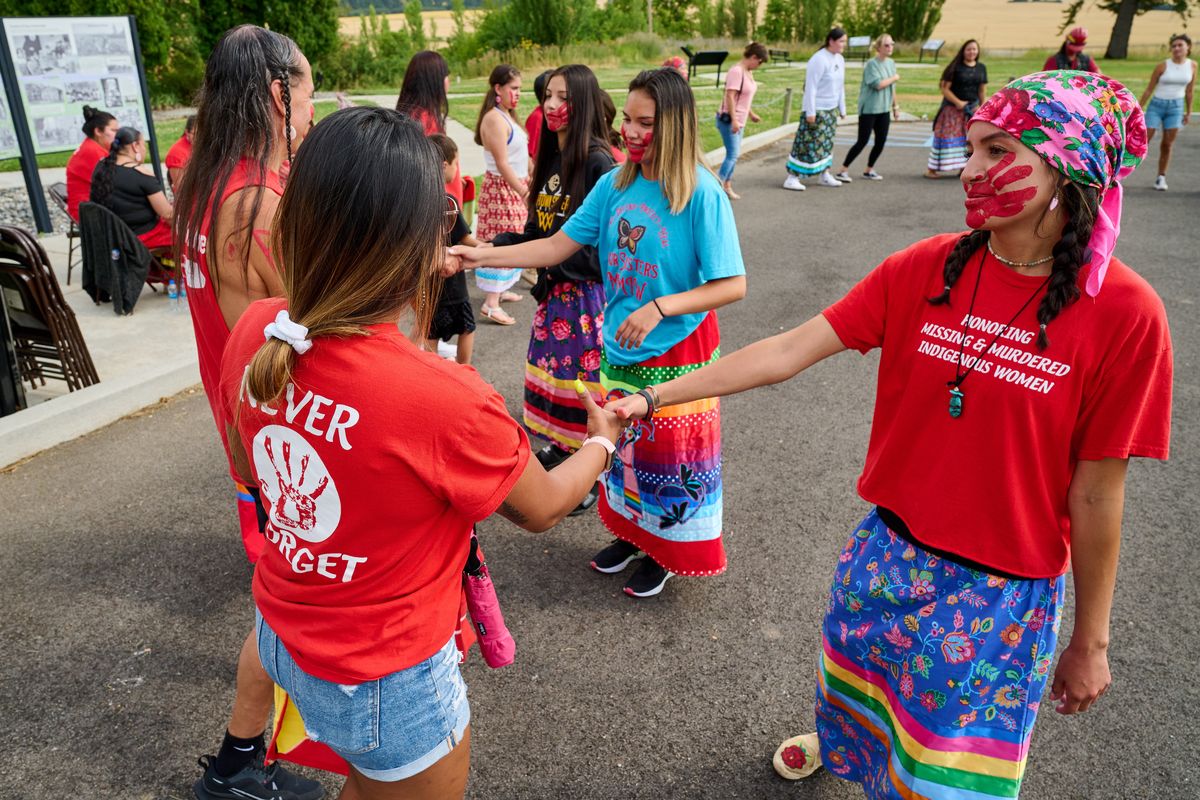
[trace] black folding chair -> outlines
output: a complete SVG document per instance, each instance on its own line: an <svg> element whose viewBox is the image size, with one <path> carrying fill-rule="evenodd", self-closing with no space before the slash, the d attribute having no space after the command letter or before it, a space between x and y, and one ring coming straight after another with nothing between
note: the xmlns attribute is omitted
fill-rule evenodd
<svg viewBox="0 0 1200 800"><path fill-rule="evenodd" d="M58 182L49 186L47 191L56 206L68 217L69 223L67 234L69 245L67 277L67 285L70 285L74 261L74 251L76 247L76 240L80 239L80 232L76 221L69 216L66 191L66 183Z"/></svg>

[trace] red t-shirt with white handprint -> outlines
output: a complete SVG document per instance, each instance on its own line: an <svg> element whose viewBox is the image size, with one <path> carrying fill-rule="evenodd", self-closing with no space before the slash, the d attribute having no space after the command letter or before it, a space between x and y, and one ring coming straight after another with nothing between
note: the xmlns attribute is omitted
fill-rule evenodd
<svg viewBox="0 0 1200 800"><path fill-rule="evenodd" d="M309 352L295 357L292 377L283 396L269 405L247 398L242 381L247 365L263 343L263 329L287 303L275 297L252 304L232 331L222 362L221 393L228 418L234 420L269 515L264 553L255 570L253 589L257 607L304 671L319 678L346 684L372 680L413 665L433 655L450 640L458 624L462 578L472 525L495 511L521 475L530 456L527 436L507 412L503 398L474 371L418 349L392 324L371 325L368 336L317 338Z"/></svg>
<svg viewBox="0 0 1200 800"><path fill-rule="evenodd" d="M1143 279L1114 258L1098 297L1081 296L1048 325L1049 346L1043 351L1036 346L1036 310L1045 290L1036 291L1045 279L1018 274L988 256L980 267L983 251L972 256L955 285L948 305L932 305L925 299L942 293L944 259L962 234L933 236L889 257L824 314L845 346L864 352L881 348L876 401L868 452L858 488L863 499L895 511L920 542L1006 573L1036 578L1058 576L1067 569L1071 541L1067 493L1077 461L1138 456L1164 459L1168 456L1172 386L1172 349L1163 302ZM949 388L958 364L975 370L962 382L963 404L959 418L949 415ZM971 295L980 276L982 281L971 311ZM1008 329L1003 326L1033 297Z"/></svg>

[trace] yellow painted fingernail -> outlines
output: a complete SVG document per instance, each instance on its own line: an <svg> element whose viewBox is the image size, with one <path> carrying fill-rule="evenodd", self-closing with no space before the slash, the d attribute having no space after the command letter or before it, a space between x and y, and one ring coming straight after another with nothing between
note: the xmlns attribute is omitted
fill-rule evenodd
<svg viewBox="0 0 1200 800"><path fill-rule="evenodd" d="M581 380L577 378L574 383L574 387L577 393L582 394L587 394L587 390L585 385Z"/></svg>

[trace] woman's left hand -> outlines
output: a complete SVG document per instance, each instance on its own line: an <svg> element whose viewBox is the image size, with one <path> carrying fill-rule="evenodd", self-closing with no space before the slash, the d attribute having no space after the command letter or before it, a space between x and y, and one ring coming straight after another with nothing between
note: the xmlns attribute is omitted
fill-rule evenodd
<svg viewBox="0 0 1200 800"><path fill-rule="evenodd" d="M748 115L750 120L755 123L760 123L762 120L762 118L754 112L750 111Z"/></svg>
<svg viewBox="0 0 1200 800"><path fill-rule="evenodd" d="M659 323L663 317L653 302L649 302L629 315L620 326L616 334L617 342L623 347L629 349L640 347L646 337Z"/></svg>
<svg viewBox="0 0 1200 800"><path fill-rule="evenodd" d="M1059 714L1068 715L1086 711L1110 687L1112 680L1105 648L1087 648L1068 645L1059 659L1050 689L1050 699L1059 702L1055 709Z"/></svg>

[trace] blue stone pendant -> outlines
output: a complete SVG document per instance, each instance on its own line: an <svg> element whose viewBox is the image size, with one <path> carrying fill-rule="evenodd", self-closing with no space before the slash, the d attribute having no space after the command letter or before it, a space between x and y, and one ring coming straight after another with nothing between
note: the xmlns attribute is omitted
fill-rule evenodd
<svg viewBox="0 0 1200 800"><path fill-rule="evenodd" d="M963 412L963 405L964 393L957 387L950 388L950 397L948 409L949 413L952 418L959 418Z"/></svg>

